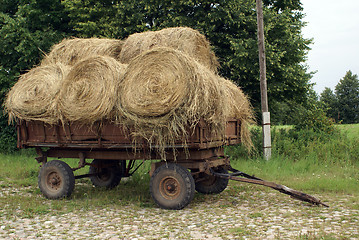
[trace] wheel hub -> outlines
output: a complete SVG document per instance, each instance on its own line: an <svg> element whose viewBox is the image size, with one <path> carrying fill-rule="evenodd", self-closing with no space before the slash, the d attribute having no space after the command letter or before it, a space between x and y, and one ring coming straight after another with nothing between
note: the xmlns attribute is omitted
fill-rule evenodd
<svg viewBox="0 0 359 240"><path fill-rule="evenodd" d="M160 192L163 197L167 199L173 199L177 197L180 193L181 192L181 188L179 183L177 179L173 177L167 177L163 179L162 179L160 183Z"/></svg>
<svg viewBox="0 0 359 240"><path fill-rule="evenodd" d="M50 189L55 190L56 190L61 186L62 180L61 182L61 177L58 173L54 172L52 172L48 174L47 179L47 185Z"/></svg>

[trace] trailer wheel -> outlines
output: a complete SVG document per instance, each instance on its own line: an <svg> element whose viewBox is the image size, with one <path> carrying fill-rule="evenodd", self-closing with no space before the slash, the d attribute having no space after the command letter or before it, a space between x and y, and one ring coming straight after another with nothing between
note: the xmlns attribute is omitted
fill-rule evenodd
<svg viewBox="0 0 359 240"><path fill-rule="evenodd" d="M115 187L120 183L121 179L124 174L125 170L125 163L121 161L108 160L104 160L94 159L91 164L90 168L89 169L89 174L96 174L89 177L94 186L97 187L107 188L110 189Z"/></svg>
<svg viewBox="0 0 359 240"><path fill-rule="evenodd" d="M229 179L226 179L215 176L210 175L203 173L201 173L199 177L199 178L204 179L195 183L195 188L197 192L204 194L216 194L220 193L225 190L228 185ZM221 173L228 174L228 170L221 168L223 167L220 167L214 171Z"/></svg>
<svg viewBox="0 0 359 240"><path fill-rule="evenodd" d="M151 178L150 183L150 191L151 195L155 202L160 208L167 209L171 209L178 210L183 208L189 204L192 200L194 196L195 192L195 187L194 180L190 172L185 168L179 165L172 163L168 163L161 166L155 170Z"/></svg>
<svg viewBox="0 0 359 240"><path fill-rule="evenodd" d="M59 199L69 197L72 193L74 189L75 182L75 178L72 170L69 165L62 161L56 160L52 160L54 161L50 161L43 165L39 173L38 180L38 184L40 189L44 196L50 199Z"/></svg>

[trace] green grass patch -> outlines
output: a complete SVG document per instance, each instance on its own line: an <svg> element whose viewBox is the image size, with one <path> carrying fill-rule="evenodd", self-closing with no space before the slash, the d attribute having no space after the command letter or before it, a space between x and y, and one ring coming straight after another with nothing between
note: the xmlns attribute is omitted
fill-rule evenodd
<svg viewBox="0 0 359 240"><path fill-rule="evenodd" d="M332 192L350 194L357 194L359 191L359 164L342 165L333 163L329 164L325 163L321 164L311 159L302 159L294 162L289 160L278 157L274 157L268 161L262 159L248 160L239 159L231 162L233 167L247 173L268 181L273 181L279 184L282 184L292 188L316 192Z"/></svg>
<svg viewBox="0 0 359 240"><path fill-rule="evenodd" d="M35 160L36 155L32 148L28 150L22 151L12 154L4 154L0 153L0 181L6 182L2 184L10 183L14 186L24 186L22 187L37 185L37 179L40 168L40 164ZM72 167L77 167L79 159L65 159L64 161ZM88 167L75 171L75 175L83 174L88 172Z"/></svg>
<svg viewBox="0 0 359 240"><path fill-rule="evenodd" d="M342 131L347 137L351 139L358 138L359 138L359 124L339 124L335 126Z"/></svg>
<svg viewBox="0 0 359 240"><path fill-rule="evenodd" d="M269 181L280 183L296 189L296 188L307 191L320 192L328 192L348 194L357 194L359 191L359 124L353 125L340 125L336 127L334 132L326 133L310 130L296 130L291 127L272 128L272 157L269 161L263 160L261 149L261 131L257 128L252 128L253 139L257 147L250 155L240 146L227 148L227 154L233 157L231 162L233 167L247 173Z"/></svg>
<svg viewBox="0 0 359 240"><path fill-rule="evenodd" d="M235 236L239 237L247 235L251 233L250 230L249 230L245 228L239 227L235 227L237 228L233 228L229 229L229 233L230 233Z"/></svg>
<svg viewBox="0 0 359 240"><path fill-rule="evenodd" d="M74 191L69 199L55 200L49 200L44 197L38 187L38 173L40 169L40 164L35 160L36 154L31 151L21 151L10 155L4 154L0 154L0 185L4 197L0 197L0 204L4 210L0 215L8 215L8 217L13 217L19 215L30 218L51 212L55 212L58 214L62 214L74 211L80 211L88 209L101 208L115 208L130 204L140 207L153 207L155 206L150 196L149 189L149 177L148 173L150 166L150 161L146 161L143 167L140 167L138 171L131 177L122 179L120 185L111 190L94 187L88 178L76 180L76 185ZM78 159L61 159L72 167L78 167ZM75 176L88 173L89 167L87 166L74 172ZM138 160L137 164L141 163ZM47 159L50 161L54 159ZM17 209L17 211L12 210Z"/></svg>

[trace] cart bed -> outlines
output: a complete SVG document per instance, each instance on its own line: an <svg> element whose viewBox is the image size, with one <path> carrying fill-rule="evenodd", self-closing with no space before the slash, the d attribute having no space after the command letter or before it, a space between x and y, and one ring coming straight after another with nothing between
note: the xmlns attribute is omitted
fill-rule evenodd
<svg viewBox="0 0 359 240"><path fill-rule="evenodd" d="M23 148L34 147L38 149L47 147L47 157L54 157L65 158L78 157L80 153L86 153L86 158L117 159L121 160L138 159L158 159L157 146L149 146L148 142L143 139L139 141L137 140L135 146L131 135L127 133L121 125L108 122L99 124L94 124L90 126L78 123L73 123L62 125L50 125L40 121L20 121L17 126L18 136L18 147ZM224 145L232 145L240 143L240 120L231 119L227 121L226 132L224 139L212 136L209 129L203 121L199 122L193 131L188 131L188 139L184 142L181 138L176 141L174 146L165 146L169 151L167 160L173 158L171 149L176 149L178 159L207 159L216 156L223 156L223 149L219 148Z"/></svg>

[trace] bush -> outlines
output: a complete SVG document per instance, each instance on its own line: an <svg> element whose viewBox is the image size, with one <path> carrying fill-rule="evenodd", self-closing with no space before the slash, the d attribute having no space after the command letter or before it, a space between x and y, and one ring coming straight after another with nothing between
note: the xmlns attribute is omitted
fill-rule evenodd
<svg viewBox="0 0 359 240"><path fill-rule="evenodd" d="M272 157L294 162L303 159L310 158L312 163L313 164L320 163L337 164L346 164L359 163L359 140L355 138L348 138L347 134L340 132L334 125L329 132L323 131L318 131L318 129L308 128L300 129L296 126L291 127L274 127L271 129L272 145ZM234 159L257 159L262 158L262 132L260 127L255 127L251 129L252 137L255 146L251 152L246 151L244 147L240 145L236 146L230 146L226 148L226 153Z"/></svg>
<svg viewBox="0 0 359 240"><path fill-rule="evenodd" d="M323 109L315 105L314 105L310 108L312 109L307 109L303 111L299 112L299 116L296 121L295 128L297 131L306 130L317 133L322 134L322 133L327 134L331 134L335 132L336 130L334 127L334 123L331 119L327 117Z"/></svg>
<svg viewBox="0 0 359 240"><path fill-rule="evenodd" d="M17 150L16 139L16 129L15 125L8 125L8 121L6 117L2 114L1 113L0 122L0 152L3 153L12 153L16 151Z"/></svg>

